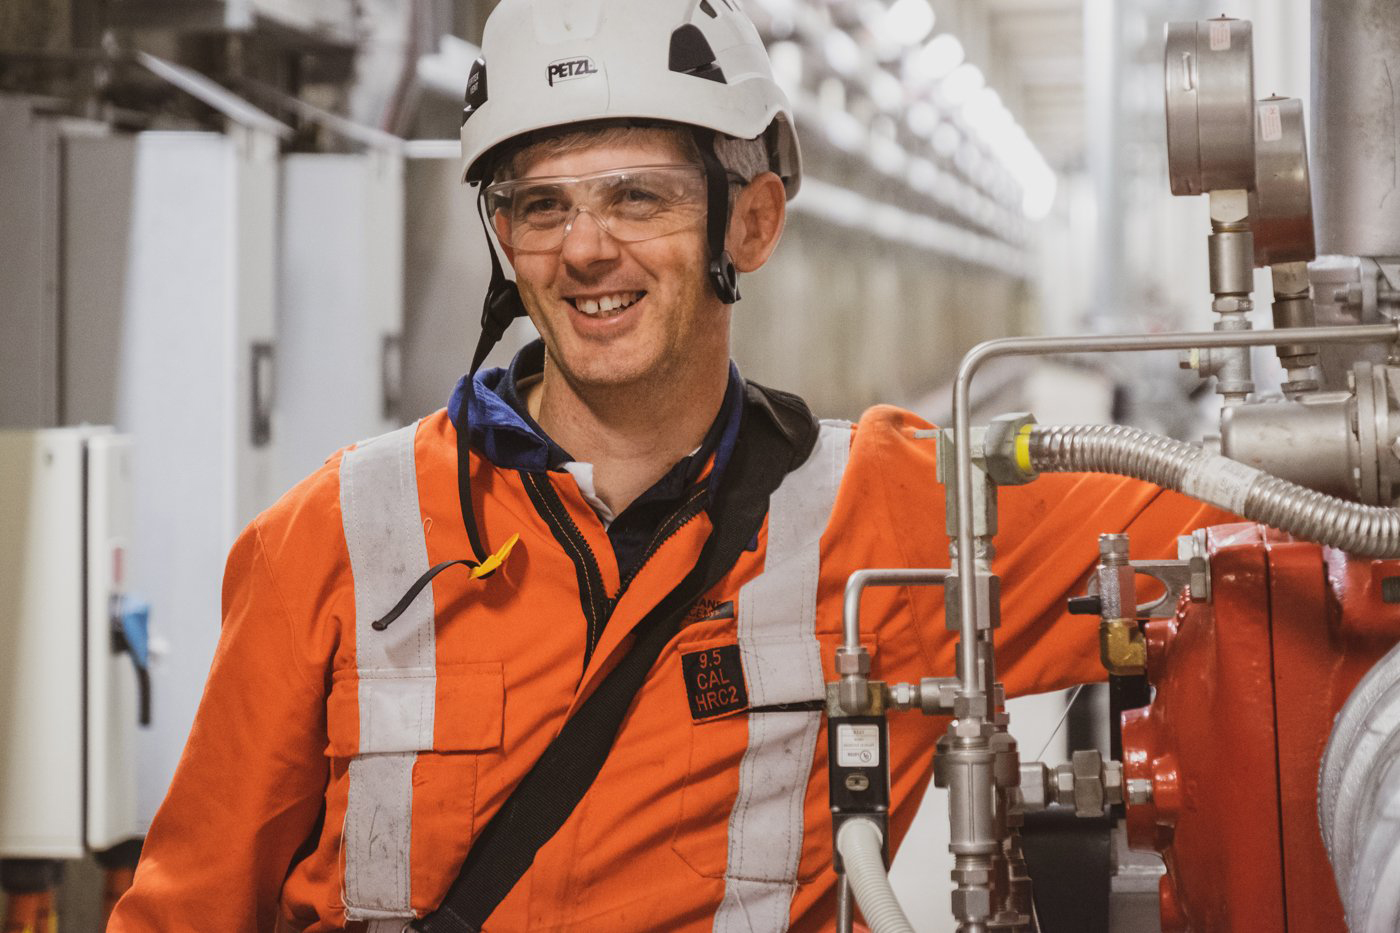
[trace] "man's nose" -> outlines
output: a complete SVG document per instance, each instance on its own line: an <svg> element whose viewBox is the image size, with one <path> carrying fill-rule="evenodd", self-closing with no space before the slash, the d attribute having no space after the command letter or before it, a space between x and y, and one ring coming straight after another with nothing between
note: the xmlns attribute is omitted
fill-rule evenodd
<svg viewBox="0 0 1400 933"><path fill-rule="evenodd" d="M561 257L565 263L575 267L585 267L593 263L616 258L619 252L618 244L595 215L585 207L580 207L566 226L561 247Z"/></svg>

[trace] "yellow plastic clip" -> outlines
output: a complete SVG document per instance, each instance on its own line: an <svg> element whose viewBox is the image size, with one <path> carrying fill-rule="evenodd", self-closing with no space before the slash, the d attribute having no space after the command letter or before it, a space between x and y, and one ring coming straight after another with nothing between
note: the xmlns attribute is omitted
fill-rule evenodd
<svg viewBox="0 0 1400 933"><path fill-rule="evenodd" d="M1032 471L1030 452L1030 437L1034 424L1025 424L1019 431L1015 440L1014 454L1017 467L1029 475Z"/></svg>
<svg viewBox="0 0 1400 933"><path fill-rule="evenodd" d="M489 557L480 565L471 570L472 579L479 579L494 573L505 561L521 536L517 533L512 535L498 551Z"/></svg>

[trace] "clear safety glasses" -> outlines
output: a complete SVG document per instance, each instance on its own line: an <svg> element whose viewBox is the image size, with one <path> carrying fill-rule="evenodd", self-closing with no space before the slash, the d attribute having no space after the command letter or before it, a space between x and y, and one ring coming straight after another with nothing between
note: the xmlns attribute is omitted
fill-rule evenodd
<svg viewBox="0 0 1400 933"><path fill-rule="evenodd" d="M637 242L663 236L697 224L706 214L706 179L703 167L689 163L622 168L576 176L555 176L516 179L490 185L484 190L488 213L499 221L495 226L504 245L523 251L552 251L560 247L580 212L586 211L610 236L624 242Z"/></svg>

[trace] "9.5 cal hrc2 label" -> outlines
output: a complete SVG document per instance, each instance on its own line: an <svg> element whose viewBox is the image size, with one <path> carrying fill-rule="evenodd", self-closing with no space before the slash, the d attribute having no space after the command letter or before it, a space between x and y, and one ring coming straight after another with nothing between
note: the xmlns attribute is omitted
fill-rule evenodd
<svg viewBox="0 0 1400 933"><path fill-rule="evenodd" d="M682 669L692 718L697 722L715 718L747 709L748 701L739 646L731 644L681 654Z"/></svg>

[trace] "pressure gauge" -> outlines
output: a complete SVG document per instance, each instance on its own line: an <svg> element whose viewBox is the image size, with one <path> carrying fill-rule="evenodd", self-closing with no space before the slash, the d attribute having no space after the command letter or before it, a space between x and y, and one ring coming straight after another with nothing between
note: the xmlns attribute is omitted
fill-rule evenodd
<svg viewBox="0 0 1400 933"><path fill-rule="evenodd" d="M1252 23L1223 17L1214 20L1172 23L1167 25L1165 64L1167 135L1171 191L1177 195L1196 195L1213 190L1253 189L1255 172L1254 99L1252 64Z"/></svg>
<svg viewBox="0 0 1400 933"><path fill-rule="evenodd" d="M1311 261L1316 254L1303 108L1301 101L1293 98L1272 97L1257 102L1255 128L1256 167L1255 190L1251 192L1249 213L1252 221L1256 267Z"/></svg>

